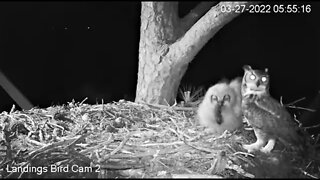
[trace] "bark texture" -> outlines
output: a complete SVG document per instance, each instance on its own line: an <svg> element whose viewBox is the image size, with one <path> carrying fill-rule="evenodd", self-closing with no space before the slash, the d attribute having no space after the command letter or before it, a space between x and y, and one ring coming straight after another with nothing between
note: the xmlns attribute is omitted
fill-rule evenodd
<svg viewBox="0 0 320 180"><path fill-rule="evenodd" d="M221 12L221 6L227 6L234 7L238 5L248 5L251 3L245 2L221 2L217 4L216 2L202 2L183 18L178 18L178 2L142 2L141 13L141 22L139 52L139 61L138 78L135 102L141 101L152 104L167 104L172 105L176 98L180 82L188 67L188 65L200 50L222 27L240 14L235 12Z"/></svg>

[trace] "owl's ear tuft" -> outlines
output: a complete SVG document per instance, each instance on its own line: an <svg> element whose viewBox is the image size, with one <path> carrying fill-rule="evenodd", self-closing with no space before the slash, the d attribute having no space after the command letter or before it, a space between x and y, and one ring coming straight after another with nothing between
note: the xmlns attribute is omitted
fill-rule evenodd
<svg viewBox="0 0 320 180"><path fill-rule="evenodd" d="M252 69L250 65L244 65L243 68L243 70L247 71L251 71Z"/></svg>
<svg viewBox="0 0 320 180"><path fill-rule="evenodd" d="M265 72L267 73L268 72L268 68L265 68Z"/></svg>

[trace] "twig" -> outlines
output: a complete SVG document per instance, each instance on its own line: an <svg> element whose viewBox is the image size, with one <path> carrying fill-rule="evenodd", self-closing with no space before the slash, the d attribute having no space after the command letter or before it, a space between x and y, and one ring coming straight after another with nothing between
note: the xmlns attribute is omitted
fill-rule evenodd
<svg viewBox="0 0 320 180"><path fill-rule="evenodd" d="M33 140L27 137L26 136L26 141L32 144L36 144L35 145L43 147L47 145L46 144Z"/></svg>
<svg viewBox="0 0 320 180"><path fill-rule="evenodd" d="M238 151L238 152L233 153L233 155L241 154L247 156L256 157L254 155L250 153L242 152Z"/></svg>
<svg viewBox="0 0 320 180"><path fill-rule="evenodd" d="M69 149L70 149L74 147L76 143L80 142L80 141L85 139L89 134L87 133L82 135L76 139L72 140L74 141L72 142L67 146L65 147Z"/></svg>
<svg viewBox="0 0 320 180"><path fill-rule="evenodd" d="M109 115L113 117L111 118L113 118L117 117L112 113L108 111L110 110L104 110L103 112L107 113Z"/></svg>
<svg viewBox="0 0 320 180"><path fill-rule="evenodd" d="M189 138L188 139L189 142L191 138L191 137L182 132L183 131L177 130L177 131L169 127L168 129L177 135L180 140L184 140L183 137Z"/></svg>
<svg viewBox="0 0 320 180"><path fill-rule="evenodd" d="M219 139L226 138L229 136L229 137L233 134L229 134L231 133L227 130L225 130L220 136L213 138L213 141L215 141Z"/></svg>
<svg viewBox="0 0 320 180"><path fill-rule="evenodd" d="M5 112L4 115L11 118L13 121L17 121L12 115Z"/></svg>
<svg viewBox="0 0 320 180"><path fill-rule="evenodd" d="M19 167L23 167L30 165L29 164L31 163L29 162L25 162L24 164ZM13 171L7 176L3 178L8 178L14 173L16 172L14 171ZM18 178L22 178L21 177L24 173L24 171L22 171L19 176ZM23 169L24 168L22 168L22 169Z"/></svg>
<svg viewBox="0 0 320 180"><path fill-rule="evenodd" d="M12 114L13 113L15 109L15 105L13 104L9 114Z"/></svg>
<svg viewBox="0 0 320 180"><path fill-rule="evenodd" d="M305 175L315 179L318 179L319 177L314 176L305 171L301 168L298 169Z"/></svg>
<svg viewBox="0 0 320 180"><path fill-rule="evenodd" d="M184 142L182 141L174 141L176 142L162 143L155 143L145 144L139 145L143 147L152 146L168 146L175 145L184 144Z"/></svg>
<svg viewBox="0 0 320 180"><path fill-rule="evenodd" d="M196 107L187 107L171 106L156 104L155 104L143 103L149 106L150 107L165 109L179 110L184 111L189 111L196 110Z"/></svg>
<svg viewBox="0 0 320 180"><path fill-rule="evenodd" d="M52 126L54 126L62 130L65 130L65 128L57 124L53 123L52 123L48 121L49 122L45 122L48 124Z"/></svg>
<svg viewBox="0 0 320 180"><path fill-rule="evenodd" d="M296 105L296 103L306 99L307 98L303 97L299 99L284 105L283 104L282 99L282 95L280 98L280 104L283 106L290 108L295 109L299 109L313 112L317 111L312 109L296 106L294 106L295 103Z"/></svg>
<svg viewBox="0 0 320 180"><path fill-rule="evenodd" d="M305 169L306 171L311 164L312 164L313 160L311 160L306 167Z"/></svg>
<svg viewBox="0 0 320 180"><path fill-rule="evenodd" d="M308 111L312 112L316 112L316 110L308 108L301 107L289 105L288 107L286 104L286 107L294 109L299 109Z"/></svg>
<svg viewBox="0 0 320 180"><path fill-rule="evenodd" d="M231 145L227 144L227 145L234 153L231 155L235 156L240 159L248 163L252 166L255 166L250 160L246 158L248 155L252 157L254 157L254 155L249 153L236 151ZM244 157L240 156L236 156L237 154L242 154L246 156Z"/></svg>
<svg viewBox="0 0 320 180"><path fill-rule="evenodd" d="M28 118L31 123L33 128L34 126L35 128L35 124L33 120L30 116L29 116L25 114L19 113L16 115L21 116L26 116L27 118L27 120Z"/></svg>
<svg viewBox="0 0 320 180"><path fill-rule="evenodd" d="M203 151L208 153L212 153L212 150L208 148L204 148L199 146L198 147L194 146L189 143L185 141L184 142L185 144L197 150Z"/></svg>
<svg viewBox="0 0 320 180"><path fill-rule="evenodd" d="M307 98L303 97L299 99L289 103L284 106L289 106L294 104ZM282 100L282 95L281 98Z"/></svg>
<svg viewBox="0 0 320 180"><path fill-rule="evenodd" d="M81 106L88 98L87 96L85 99L80 102L79 106Z"/></svg>
<svg viewBox="0 0 320 180"><path fill-rule="evenodd" d="M169 119L170 119L175 126L176 128L176 132L178 136L179 140L181 137L180 128L179 127L174 119L170 117ZM173 130L174 132L174 130L170 128L168 129L172 131Z"/></svg>
<svg viewBox="0 0 320 180"><path fill-rule="evenodd" d="M227 167L228 169L232 169L236 171L238 173L246 177L252 178L256 178L255 177L254 175L247 172L243 170L240 166L234 164L232 165L228 165Z"/></svg>
<svg viewBox="0 0 320 180"><path fill-rule="evenodd" d="M164 100L168 107L172 107L176 106L177 105L177 101L175 100L174 104L171 106L170 105L165 98Z"/></svg>
<svg viewBox="0 0 320 180"><path fill-rule="evenodd" d="M179 139L181 139L181 135L175 130L169 127L168 126L168 130L169 130L175 134L176 134Z"/></svg>
<svg viewBox="0 0 320 180"><path fill-rule="evenodd" d="M113 140L113 136L111 133L107 140L102 143L100 143L97 145L93 147L88 147L88 148L81 151L80 152L80 153L85 154L88 152L91 152L97 149L102 148L102 147L107 145L111 143L112 141L113 143L114 138Z"/></svg>
<svg viewBox="0 0 320 180"><path fill-rule="evenodd" d="M128 133L124 139L119 145L117 148L116 148L109 154L101 160L102 159L98 160L98 162L102 162L108 159L122 149L123 147L130 138L132 134L130 133Z"/></svg>
<svg viewBox="0 0 320 180"><path fill-rule="evenodd" d="M295 122L299 123L298 124L298 127L302 127L302 123L297 119L296 114L293 114L293 117L295 118L293 118Z"/></svg>
<svg viewBox="0 0 320 180"><path fill-rule="evenodd" d="M89 124L90 123L87 123L84 125L83 126L80 130L77 130L79 131L74 134L76 135L80 135L85 129Z"/></svg>
<svg viewBox="0 0 320 180"><path fill-rule="evenodd" d="M320 127L320 122L319 124L311 126L305 127L302 128L307 129L308 129Z"/></svg>
<svg viewBox="0 0 320 180"><path fill-rule="evenodd" d="M172 178L177 179L192 179L195 178L193 179L201 178L199 179L206 178L211 179L224 178L221 176L216 175L212 175L196 174L172 174Z"/></svg>
<svg viewBox="0 0 320 180"><path fill-rule="evenodd" d="M174 110L181 111L193 111L197 109L196 107L182 107L176 106L171 108Z"/></svg>
<svg viewBox="0 0 320 180"><path fill-rule="evenodd" d="M74 142L74 140L78 139L80 136L81 135L77 136L76 136L72 138L62 141L57 142L55 143L49 144L38 149L29 153L27 157L28 159L32 159L39 154L47 150L52 149L59 146L63 145L67 146L67 144Z"/></svg>
<svg viewBox="0 0 320 180"><path fill-rule="evenodd" d="M121 170L134 169L138 169L143 168L146 166L144 165L137 164L129 165L116 165L106 164L102 165L100 164L101 169L117 170Z"/></svg>
<svg viewBox="0 0 320 180"><path fill-rule="evenodd" d="M6 162L7 164L7 156L3 157L5 158L0 162L0 167L2 167Z"/></svg>

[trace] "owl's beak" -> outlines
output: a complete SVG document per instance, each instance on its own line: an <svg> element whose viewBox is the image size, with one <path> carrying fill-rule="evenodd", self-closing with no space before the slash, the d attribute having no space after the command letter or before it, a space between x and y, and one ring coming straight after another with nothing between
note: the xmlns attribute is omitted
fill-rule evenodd
<svg viewBox="0 0 320 180"><path fill-rule="evenodd" d="M261 83L259 79L256 84L257 87L259 87Z"/></svg>

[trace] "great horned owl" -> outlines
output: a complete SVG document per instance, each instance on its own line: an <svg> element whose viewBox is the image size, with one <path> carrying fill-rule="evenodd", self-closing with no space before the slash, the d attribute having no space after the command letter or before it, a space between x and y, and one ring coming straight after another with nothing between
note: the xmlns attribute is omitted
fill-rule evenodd
<svg viewBox="0 0 320 180"><path fill-rule="evenodd" d="M199 120L200 124L208 128L212 132L216 134L222 134L226 130L232 131L242 126L241 99L241 78L237 78L229 83L225 82L221 82L209 88L206 93L203 100L199 106L197 113Z"/></svg>
<svg viewBox="0 0 320 180"><path fill-rule="evenodd" d="M273 149L277 140L281 141L285 146L290 147L298 147L299 150L301 150L303 142L302 138L297 132L297 126L288 112L279 102L270 96L269 91L269 76L267 67L264 71L260 70L253 70L249 65L245 65L243 68L245 72L242 81L241 91L242 95L242 110L244 117L253 128L257 140L255 143L248 145L242 145L249 152L253 152L259 149L261 152L268 153Z"/></svg>

